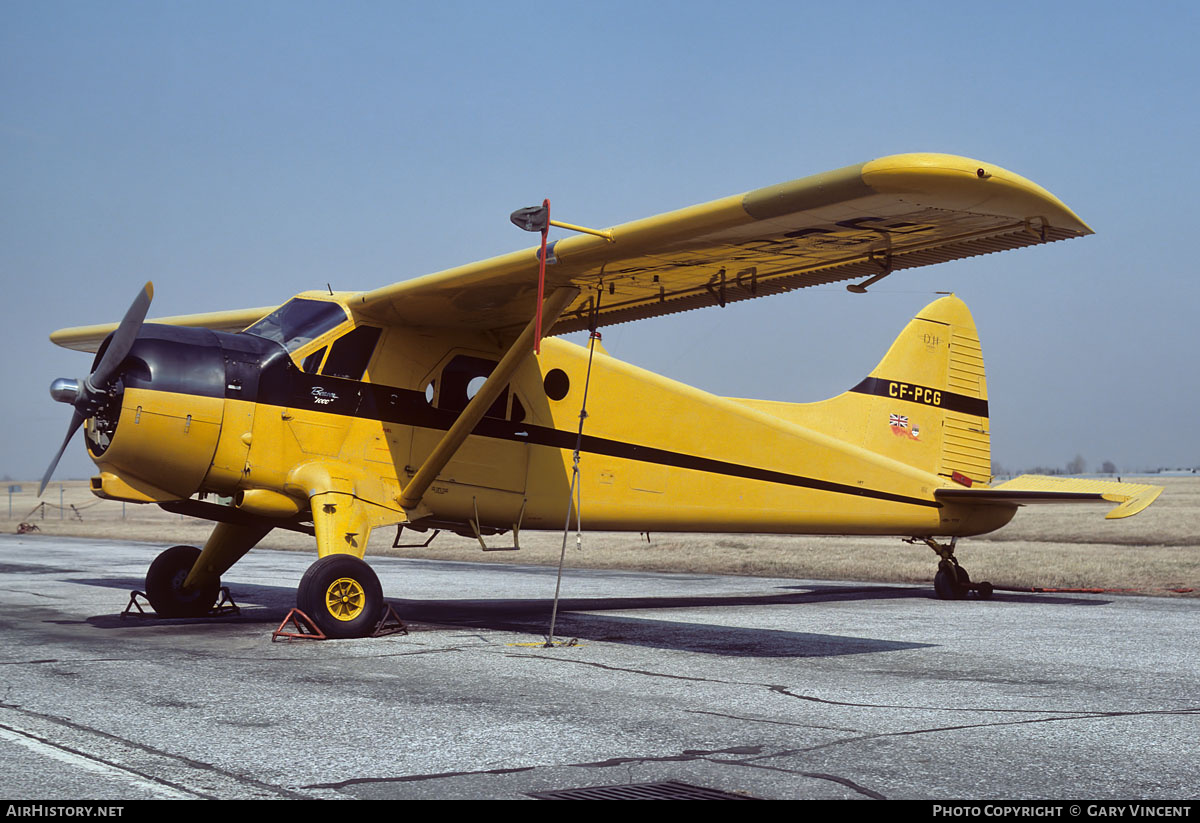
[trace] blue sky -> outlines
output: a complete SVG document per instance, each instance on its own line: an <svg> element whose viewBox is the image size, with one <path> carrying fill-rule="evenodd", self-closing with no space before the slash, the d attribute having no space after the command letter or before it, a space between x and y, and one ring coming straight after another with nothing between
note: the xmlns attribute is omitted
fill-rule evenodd
<svg viewBox="0 0 1200 823"><path fill-rule="evenodd" d="M1197 184L1200 13L1185 3L838 4L673 2L560 4L428 3L8 2L0 4L0 260L5 299L0 475L39 477L62 437L70 411L47 396L52 378L86 374L89 357L52 347L46 336L58 327L118 319L145 279L156 282L153 316L278 303L307 288L366 289L530 245L506 219L510 210L551 197L556 217L586 225L612 224L901 151L943 151L977 158L1023 174L1056 193L1098 232L1090 238L897 274L861 297L834 286L609 329L604 345L615 356L720 394L800 401L822 399L852 386L871 369L906 321L940 290L954 290L972 307L983 343L991 397L993 458L1005 466L1061 465L1080 453L1094 466L1110 459L1123 469L1200 463L1196 353L1200 283L1191 254ZM86 477L92 466L78 443L63 458L59 477Z"/></svg>

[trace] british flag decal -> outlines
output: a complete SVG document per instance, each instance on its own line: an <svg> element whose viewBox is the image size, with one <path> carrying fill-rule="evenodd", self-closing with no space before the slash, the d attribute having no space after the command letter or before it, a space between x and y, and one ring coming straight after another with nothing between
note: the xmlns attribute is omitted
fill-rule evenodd
<svg viewBox="0 0 1200 823"><path fill-rule="evenodd" d="M908 416L897 414L889 414L889 423L892 433L897 436L902 436L914 440L919 440L919 428L917 424L913 423L910 429L910 421Z"/></svg>

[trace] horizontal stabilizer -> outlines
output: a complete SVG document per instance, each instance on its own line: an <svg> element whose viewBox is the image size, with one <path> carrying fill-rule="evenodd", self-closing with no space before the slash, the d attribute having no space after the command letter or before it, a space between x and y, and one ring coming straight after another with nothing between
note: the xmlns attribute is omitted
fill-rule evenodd
<svg viewBox="0 0 1200 823"><path fill-rule="evenodd" d="M943 488L935 490L935 498L940 501L964 503L985 503L1023 505L1047 503L1108 502L1120 504L1106 514L1106 519L1117 519L1135 515L1151 504L1164 489L1159 486L1110 481L1033 475L1022 475L995 487L987 488Z"/></svg>

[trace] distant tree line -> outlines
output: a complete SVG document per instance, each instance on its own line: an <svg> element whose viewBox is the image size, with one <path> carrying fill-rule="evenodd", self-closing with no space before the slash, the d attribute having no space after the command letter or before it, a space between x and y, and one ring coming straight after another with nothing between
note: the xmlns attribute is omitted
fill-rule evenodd
<svg viewBox="0 0 1200 823"><path fill-rule="evenodd" d="M1011 471L1002 464L996 461L992 462L992 473L994 477L1009 477L1021 474L1050 475L1054 476L1063 475L1081 475L1087 473L1088 463L1080 453L1063 466L1037 466L1017 471ZM1200 465L1191 467L1160 467L1149 469L1125 470L1129 473L1142 473L1183 472L1200 473ZM1117 475L1120 470L1112 460L1105 460L1100 465L1096 473L1107 475Z"/></svg>

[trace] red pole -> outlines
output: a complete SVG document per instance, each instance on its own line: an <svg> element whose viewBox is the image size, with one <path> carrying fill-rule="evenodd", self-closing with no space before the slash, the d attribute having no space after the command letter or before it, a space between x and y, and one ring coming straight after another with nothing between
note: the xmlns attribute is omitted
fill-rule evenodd
<svg viewBox="0 0 1200 823"><path fill-rule="evenodd" d="M537 299L534 350L535 354L540 354L540 341L542 337L542 309L544 298L545 272L546 261L547 239L549 227L550 203L548 199L544 199L543 204L546 222L541 232L541 248L539 258L539 277Z"/></svg>

